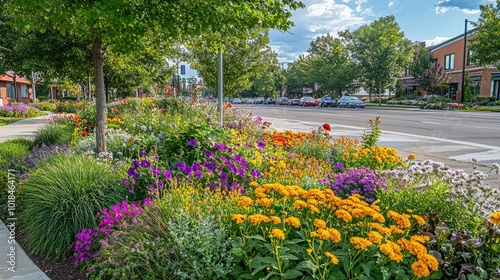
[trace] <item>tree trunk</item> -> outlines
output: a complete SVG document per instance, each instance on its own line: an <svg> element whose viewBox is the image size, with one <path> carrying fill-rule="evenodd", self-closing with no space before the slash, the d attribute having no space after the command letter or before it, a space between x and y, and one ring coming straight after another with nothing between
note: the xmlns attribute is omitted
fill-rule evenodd
<svg viewBox="0 0 500 280"><path fill-rule="evenodd" d="M94 69L95 92L97 113L95 133L96 133L96 141L97 153L106 152L107 150L105 139L106 115L107 112L105 99L104 84L103 66L102 55L102 38L94 38L92 41L93 63Z"/></svg>

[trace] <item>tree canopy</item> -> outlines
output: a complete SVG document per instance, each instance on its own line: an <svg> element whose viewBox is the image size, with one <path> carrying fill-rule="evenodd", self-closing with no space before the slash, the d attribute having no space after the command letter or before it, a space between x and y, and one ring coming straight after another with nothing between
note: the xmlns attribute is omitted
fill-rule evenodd
<svg viewBox="0 0 500 280"><path fill-rule="evenodd" d="M475 61L475 64L484 66L488 65L492 65L498 68L500 67L500 0L496 0L496 7L492 4L480 6L481 14L477 23L473 23L477 28L477 32L474 38L470 40L471 44L469 48L472 52L471 60Z"/></svg>

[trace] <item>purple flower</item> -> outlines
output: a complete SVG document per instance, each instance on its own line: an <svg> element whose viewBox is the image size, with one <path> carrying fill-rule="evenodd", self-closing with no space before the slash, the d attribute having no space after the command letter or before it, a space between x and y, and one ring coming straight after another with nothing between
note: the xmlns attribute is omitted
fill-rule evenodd
<svg viewBox="0 0 500 280"><path fill-rule="evenodd" d="M141 157L147 157L148 155L146 152L142 151L139 152L139 157L143 158Z"/></svg>
<svg viewBox="0 0 500 280"><path fill-rule="evenodd" d="M146 168L150 166L150 162L147 160L145 159L140 162L140 166Z"/></svg>
<svg viewBox="0 0 500 280"><path fill-rule="evenodd" d="M161 175L161 168L153 166L150 170L153 176L157 177Z"/></svg>
<svg viewBox="0 0 500 280"><path fill-rule="evenodd" d="M167 180L171 181L172 179L172 175L170 170L166 170L164 173L164 177L165 176Z"/></svg>
<svg viewBox="0 0 500 280"><path fill-rule="evenodd" d="M247 141L245 144L245 147L251 147L252 146L251 142Z"/></svg>
<svg viewBox="0 0 500 280"><path fill-rule="evenodd" d="M250 174L254 177L257 178L261 176L260 172L258 170L254 169L252 169Z"/></svg>
<svg viewBox="0 0 500 280"><path fill-rule="evenodd" d="M344 165L341 163L337 163L334 168L335 169L337 170L344 169Z"/></svg>
<svg viewBox="0 0 500 280"><path fill-rule="evenodd" d="M140 126L140 128L142 131L146 131L147 127L145 125L141 125L143 126Z"/></svg>
<svg viewBox="0 0 500 280"><path fill-rule="evenodd" d="M197 143L195 139L191 139L188 141L188 145L192 147L195 147Z"/></svg>
<svg viewBox="0 0 500 280"><path fill-rule="evenodd" d="M227 173L223 172L221 172L220 179L223 181L227 181L228 179L229 178Z"/></svg>
<svg viewBox="0 0 500 280"><path fill-rule="evenodd" d="M259 141L257 146L259 146L257 147L261 149L265 148L266 144L263 142Z"/></svg>
<svg viewBox="0 0 500 280"><path fill-rule="evenodd" d="M123 183L124 185L128 185L129 184L129 180L127 179L123 179Z"/></svg>

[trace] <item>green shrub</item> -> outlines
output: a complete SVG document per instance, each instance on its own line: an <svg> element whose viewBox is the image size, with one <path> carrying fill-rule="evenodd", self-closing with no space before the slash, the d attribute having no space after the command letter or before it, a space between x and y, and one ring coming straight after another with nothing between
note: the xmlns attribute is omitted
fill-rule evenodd
<svg viewBox="0 0 500 280"><path fill-rule="evenodd" d="M31 149L33 145L32 141L28 139L18 138L20 139L16 139L8 140L0 144L0 168L4 169L9 167L11 159L14 157L21 160L24 155L28 154Z"/></svg>
<svg viewBox="0 0 500 280"><path fill-rule="evenodd" d="M42 163L39 168L27 181L23 189L23 195L20 201L21 210L20 218L28 241L34 251L52 257L62 260L67 258L70 251L70 246L75 240L75 236L82 228L91 228L97 225L96 213L104 208L122 201L126 194L126 190L121 184L121 176L116 174L110 167L96 161L92 157L82 156L59 155Z"/></svg>
<svg viewBox="0 0 500 280"><path fill-rule="evenodd" d="M54 103L48 102L39 102L34 105L34 107L39 109L43 111L47 111L56 112L56 107Z"/></svg>
<svg viewBox="0 0 500 280"><path fill-rule="evenodd" d="M43 127L38 131L34 141L34 146L39 146L43 144L47 145L58 144L67 144L71 142L73 135L74 127L70 124L54 124L52 125L47 125Z"/></svg>

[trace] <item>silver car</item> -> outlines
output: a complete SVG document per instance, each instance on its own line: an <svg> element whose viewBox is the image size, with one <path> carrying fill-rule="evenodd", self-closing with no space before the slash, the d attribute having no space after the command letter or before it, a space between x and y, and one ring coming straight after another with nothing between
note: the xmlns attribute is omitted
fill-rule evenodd
<svg viewBox="0 0 500 280"><path fill-rule="evenodd" d="M365 106L365 105L361 100L354 96L342 96L337 102L337 106L343 108L341 107L350 108L364 108Z"/></svg>

